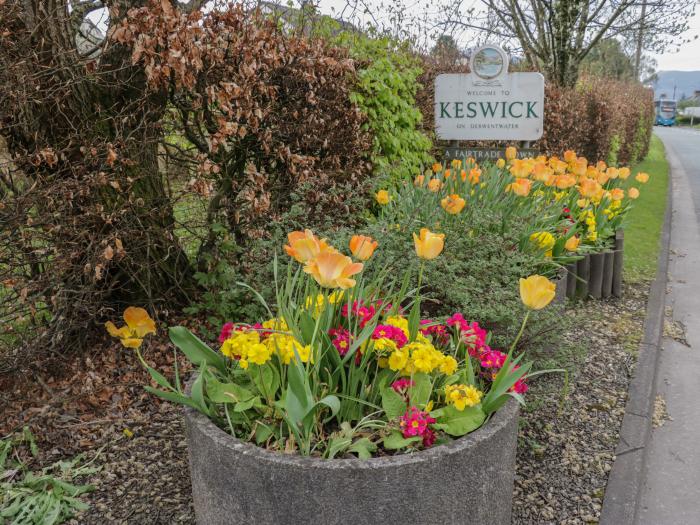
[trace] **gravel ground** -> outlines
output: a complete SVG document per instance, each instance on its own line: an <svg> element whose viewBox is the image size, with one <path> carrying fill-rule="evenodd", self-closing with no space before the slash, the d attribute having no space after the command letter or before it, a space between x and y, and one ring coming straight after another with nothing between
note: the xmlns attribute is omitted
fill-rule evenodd
<svg viewBox="0 0 700 525"><path fill-rule="evenodd" d="M541 359L540 368L565 367L571 371L567 386L565 374L548 375L535 382L527 397L528 406L522 413L518 450L516 483L513 513L513 524L597 524L609 472L612 466L625 406L627 390L642 333L648 286L626 286L624 298L587 302L581 308L567 310L566 315L571 323L560 349Z"/></svg>
<svg viewBox="0 0 700 525"><path fill-rule="evenodd" d="M534 380L527 398L528 406L522 412L513 513L513 524L580 524L597 522L623 415L627 389L642 331L648 286L627 286L624 298L588 302L565 312L571 326L564 335L564 341L556 350L537 356L537 368L567 368L571 374L549 374ZM81 417L82 423L59 431L50 426L66 417L67 409L62 407L28 409L21 414L41 411L42 417L33 419L37 427L48 429L43 437L44 444L62 442L46 450L46 461L84 451L88 460L99 454L94 463L103 468L89 480L97 489L85 497L91 508L71 522L75 524L194 524L184 424L179 407L153 401L133 380L125 387L120 386L111 399L122 399L108 416ZM128 360L112 374L122 379L138 364ZM74 427L84 431L84 436L69 434ZM35 405L49 407L48 401L39 400ZM27 398L26 392L17 390L15 396ZM76 381L85 390L84 382Z"/></svg>

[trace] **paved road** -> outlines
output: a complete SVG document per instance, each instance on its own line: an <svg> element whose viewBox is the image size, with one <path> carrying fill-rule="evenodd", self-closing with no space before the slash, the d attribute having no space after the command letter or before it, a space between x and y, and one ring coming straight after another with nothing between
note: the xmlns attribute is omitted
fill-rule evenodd
<svg viewBox="0 0 700 525"><path fill-rule="evenodd" d="M681 342L683 337L664 337L657 377L657 392L665 401L668 414L672 419L653 430L646 467L644 488L641 497L638 519L639 525L700 525L700 131L684 129L656 129L665 144L672 171L673 207L669 277L666 300L667 310L672 311L672 320L684 329L686 342Z"/></svg>

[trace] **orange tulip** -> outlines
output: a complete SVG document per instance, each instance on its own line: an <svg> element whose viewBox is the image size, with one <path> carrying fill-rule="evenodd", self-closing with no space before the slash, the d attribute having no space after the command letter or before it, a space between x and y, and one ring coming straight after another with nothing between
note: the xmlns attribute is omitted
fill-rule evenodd
<svg viewBox="0 0 700 525"><path fill-rule="evenodd" d="M510 184L506 187L506 191L511 191L517 195L523 197L527 196L530 193L532 182L530 179L522 178L516 178L514 182Z"/></svg>
<svg viewBox="0 0 700 525"><path fill-rule="evenodd" d="M627 167L623 167L618 170L618 174L621 179L626 180L630 175L630 169Z"/></svg>
<svg viewBox="0 0 700 525"><path fill-rule="evenodd" d="M578 187L579 192L582 197L588 198L592 198L596 196L599 192L601 188L600 184L596 181L592 179L583 179L580 183Z"/></svg>
<svg viewBox="0 0 700 525"><path fill-rule="evenodd" d="M419 174L421 175L416 176L414 180L414 185L418 187L424 186L423 185L425 180L425 176L423 174Z"/></svg>
<svg viewBox="0 0 700 525"><path fill-rule="evenodd" d="M479 183L482 172L481 169L475 167L470 170L468 177L471 184L474 185Z"/></svg>
<svg viewBox="0 0 700 525"><path fill-rule="evenodd" d="M349 247L352 254L355 258L364 261L368 260L373 254L378 245L378 242L367 236L359 235L354 235L349 242Z"/></svg>
<svg viewBox="0 0 700 525"><path fill-rule="evenodd" d="M442 251L444 247L444 234L436 234L425 228L420 229L420 237L413 233L413 236L416 253L421 259L431 260L436 258Z"/></svg>
<svg viewBox="0 0 700 525"><path fill-rule="evenodd" d="M528 176L532 172L533 166L528 160L518 159L514 159L511 166L510 171L513 176L522 178Z"/></svg>
<svg viewBox="0 0 700 525"><path fill-rule="evenodd" d="M127 325L117 328L111 321L105 322L105 327L111 336L119 338L123 346L129 348L137 348L141 346L144 337L148 334L156 334L156 329L155 322L144 308L130 306L124 312L122 316Z"/></svg>
<svg viewBox="0 0 700 525"><path fill-rule="evenodd" d="M438 173L443 170L441 169L443 168L441 163L435 163L432 165L432 169L434 173Z"/></svg>
<svg viewBox="0 0 700 525"><path fill-rule="evenodd" d="M304 272L311 275L320 286L327 288L338 288L345 289L352 288L356 283L352 276L362 271L363 267L363 263L353 263L351 258L339 253L324 252L307 262L304 268Z"/></svg>
<svg viewBox="0 0 700 525"><path fill-rule="evenodd" d="M649 174L642 172L640 172L635 176L635 180L643 184L649 181Z"/></svg>
<svg viewBox="0 0 700 525"><path fill-rule="evenodd" d="M305 263L323 252L338 252L324 240L319 240L310 229L305 230L292 232L288 234L288 238L289 244L284 246L284 249L287 254L301 263Z"/></svg>
<svg viewBox="0 0 700 525"><path fill-rule="evenodd" d="M628 195L630 199L636 199L639 197L640 193L638 189L633 187L628 190Z"/></svg>
<svg viewBox="0 0 700 525"><path fill-rule="evenodd" d="M625 193L623 189L619 188L615 188L610 191L610 196L613 202L614 201L621 201L624 197Z"/></svg>
<svg viewBox="0 0 700 525"><path fill-rule="evenodd" d="M567 150L564 154L564 161L568 163L572 163L576 161L577 157L575 151L571 150Z"/></svg>
<svg viewBox="0 0 700 525"><path fill-rule="evenodd" d="M442 186L442 182L438 179L434 178L428 181L428 190L434 193L440 190Z"/></svg>
<svg viewBox="0 0 700 525"><path fill-rule="evenodd" d="M467 202L457 194L453 194L448 196L441 200L441 205L446 212L450 214L457 214L461 212Z"/></svg>
<svg viewBox="0 0 700 525"><path fill-rule="evenodd" d="M576 184L576 179L573 175L567 174L563 174L556 176L555 184L558 189L566 189L571 187Z"/></svg>

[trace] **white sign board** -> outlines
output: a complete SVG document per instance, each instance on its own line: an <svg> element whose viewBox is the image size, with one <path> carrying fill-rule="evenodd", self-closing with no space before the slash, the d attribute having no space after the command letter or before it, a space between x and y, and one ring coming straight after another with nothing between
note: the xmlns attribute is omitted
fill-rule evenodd
<svg viewBox="0 0 700 525"><path fill-rule="evenodd" d="M544 78L540 73L530 72L507 73L508 58L504 51L494 46L484 46L472 55L471 74L442 74L435 78L435 125L438 138L449 140L515 140L530 141L539 139L543 133L544 109Z"/></svg>

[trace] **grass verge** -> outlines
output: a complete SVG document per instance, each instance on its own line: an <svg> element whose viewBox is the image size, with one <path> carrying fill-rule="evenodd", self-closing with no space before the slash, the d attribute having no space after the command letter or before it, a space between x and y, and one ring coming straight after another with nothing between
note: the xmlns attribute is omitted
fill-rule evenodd
<svg viewBox="0 0 700 525"><path fill-rule="evenodd" d="M634 167L633 173L645 172L650 175L649 182L643 186L640 196L636 201L627 218L625 226L625 247L624 270L625 281L638 282L654 279L660 246L659 242L664 220L668 187L669 166L665 156L665 150L662 142L657 136L653 134L648 156Z"/></svg>

